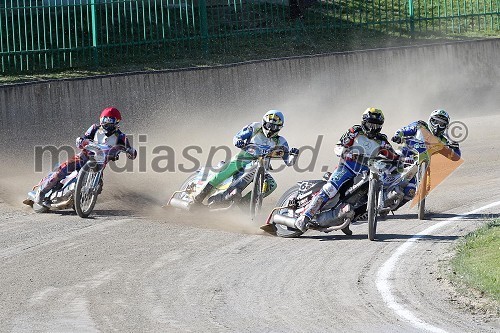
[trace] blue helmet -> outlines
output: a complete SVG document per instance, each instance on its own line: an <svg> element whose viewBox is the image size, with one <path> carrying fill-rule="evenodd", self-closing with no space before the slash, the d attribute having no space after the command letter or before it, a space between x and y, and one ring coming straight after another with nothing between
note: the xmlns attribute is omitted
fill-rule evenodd
<svg viewBox="0 0 500 333"><path fill-rule="evenodd" d="M276 136L282 128L284 124L284 116L282 112L277 110L269 110L263 117L262 124L262 128L265 135L269 138Z"/></svg>

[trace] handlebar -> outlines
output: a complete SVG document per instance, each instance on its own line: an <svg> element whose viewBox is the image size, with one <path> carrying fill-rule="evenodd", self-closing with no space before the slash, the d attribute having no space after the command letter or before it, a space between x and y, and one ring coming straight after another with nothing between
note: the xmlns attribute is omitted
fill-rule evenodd
<svg viewBox="0 0 500 333"><path fill-rule="evenodd" d="M119 153L127 151L124 146L111 146L103 144L93 143L95 142L90 142L82 149L86 151L92 153L93 158L98 162L102 163L106 161L113 160L117 160Z"/></svg>
<svg viewBox="0 0 500 333"><path fill-rule="evenodd" d="M279 158L283 158L283 156L289 153L289 149L285 146L280 145L278 146L271 147L267 145L262 145L253 143L249 143L241 149L254 156L258 157Z"/></svg>
<svg viewBox="0 0 500 333"><path fill-rule="evenodd" d="M427 155L429 156L434 154L437 148L441 147L439 145L448 146L438 140L434 135L425 128L419 127L415 135L408 137L402 137L402 145L408 149L416 154L424 156L424 159L427 159Z"/></svg>
<svg viewBox="0 0 500 333"><path fill-rule="evenodd" d="M395 159L390 159L384 156L377 156L369 158L369 162L373 162L377 161L386 162L391 164L395 164L399 163L399 159L393 160Z"/></svg>

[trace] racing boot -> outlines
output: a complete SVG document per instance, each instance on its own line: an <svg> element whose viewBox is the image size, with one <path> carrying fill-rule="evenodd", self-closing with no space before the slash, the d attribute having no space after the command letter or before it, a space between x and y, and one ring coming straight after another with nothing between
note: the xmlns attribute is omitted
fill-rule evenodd
<svg viewBox="0 0 500 333"><path fill-rule="evenodd" d="M193 204L196 206L201 206L203 201L214 188L210 183L207 183L200 193L195 196L194 199Z"/></svg>
<svg viewBox="0 0 500 333"><path fill-rule="evenodd" d="M393 211L395 211L402 207L404 205L411 200L404 198L399 204Z"/></svg>
<svg viewBox="0 0 500 333"><path fill-rule="evenodd" d="M349 226L349 225L345 227L340 230L346 235L350 236L354 233L350 230Z"/></svg>
<svg viewBox="0 0 500 333"><path fill-rule="evenodd" d="M34 203L40 206L44 206L45 196L47 192L46 191L42 191L41 187L38 187L35 194Z"/></svg>
<svg viewBox="0 0 500 333"><path fill-rule="evenodd" d="M304 232L308 229L308 225L311 221L312 217L318 212L327 200L327 196L323 195L322 196L323 192L320 192L320 194L316 195L313 199L309 204L306 210L303 215L299 216L296 221L295 225L300 231Z"/></svg>
<svg viewBox="0 0 500 333"><path fill-rule="evenodd" d="M240 189L236 186L232 185L228 189L221 193L211 196L208 200L208 205L217 205L230 200L235 201L240 201L241 199L241 193Z"/></svg>
<svg viewBox="0 0 500 333"><path fill-rule="evenodd" d="M221 204L224 200L225 198L225 194L224 193L220 193L215 195L214 195L209 198L208 201L208 205L211 206Z"/></svg>
<svg viewBox="0 0 500 333"><path fill-rule="evenodd" d="M295 227L299 230L303 232L307 231L308 229L308 224L310 223L311 219L306 215L300 215L295 222Z"/></svg>

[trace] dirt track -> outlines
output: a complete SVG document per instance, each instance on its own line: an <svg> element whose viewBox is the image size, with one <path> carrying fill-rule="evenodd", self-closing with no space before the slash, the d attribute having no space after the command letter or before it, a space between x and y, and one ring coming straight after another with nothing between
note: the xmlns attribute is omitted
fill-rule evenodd
<svg viewBox="0 0 500 333"><path fill-rule="evenodd" d="M379 241L371 242L366 239L367 227L363 222L352 226L354 236L348 237L340 233L325 234L310 232L298 239L282 239L265 235L240 214L207 219L166 213L157 208L161 200L138 196L136 192L118 192L116 183L111 182L91 219L80 219L71 212L36 215L20 203L24 191L35 178L2 174L0 198L0 331L91 332L95 331L232 332L413 332L423 331L398 316L383 300L377 288L377 275L381 267L399 247L415 234L439 222L499 200L500 176L498 147L500 132L492 131L488 139L484 138L485 123L498 129L500 116L464 119L471 131L462 146L465 163L428 197L428 207L434 214L430 221L415 221L415 211L404 210L378 225ZM440 267L449 255L456 239L483 223L485 214L497 214L500 210L498 206L453 222L417 242L400 258L389 280L395 300L429 326L451 332L498 332L500 325L498 318L469 314L452 300ZM287 186L280 184L279 193Z"/></svg>

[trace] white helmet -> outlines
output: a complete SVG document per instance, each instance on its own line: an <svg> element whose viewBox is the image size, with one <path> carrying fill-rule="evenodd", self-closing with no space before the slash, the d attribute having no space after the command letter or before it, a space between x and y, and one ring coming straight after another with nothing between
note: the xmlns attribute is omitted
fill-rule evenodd
<svg viewBox="0 0 500 333"><path fill-rule="evenodd" d="M440 135L444 133L444 132L447 128L449 124L450 120L449 114L444 110L442 109L437 109L432 112L429 118L429 126L431 130L434 135Z"/></svg>
<svg viewBox="0 0 500 333"><path fill-rule="evenodd" d="M277 110L269 110L263 117L262 124L262 128L265 135L269 138L276 136L282 128L284 124L284 116L282 112Z"/></svg>

